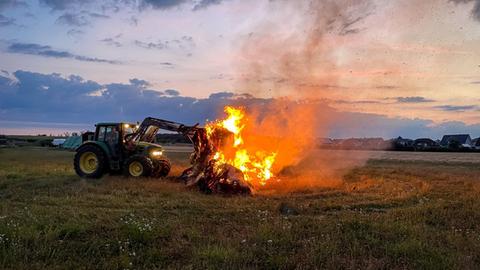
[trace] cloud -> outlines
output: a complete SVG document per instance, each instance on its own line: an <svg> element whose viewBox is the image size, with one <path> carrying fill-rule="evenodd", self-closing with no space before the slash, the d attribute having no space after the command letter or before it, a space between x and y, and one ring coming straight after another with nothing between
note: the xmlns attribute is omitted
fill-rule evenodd
<svg viewBox="0 0 480 270"><path fill-rule="evenodd" d="M86 32L83 31L78 29L70 29L67 33L68 36L73 37L77 36L82 35Z"/></svg>
<svg viewBox="0 0 480 270"><path fill-rule="evenodd" d="M107 38L100 40L100 41L110 46L118 47L122 47L123 46L121 42L118 41L113 38Z"/></svg>
<svg viewBox="0 0 480 270"><path fill-rule="evenodd" d="M0 74L0 121L15 121L17 127L26 127L31 122L53 123L70 123L74 125L84 124L92 130L94 123L105 121L139 121L148 116L163 118L187 124L204 123L207 119L214 120L222 113L223 105L242 105L248 109L254 107L266 111L275 99L256 98L252 96L225 92L214 93L207 98L197 98L180 96L177 90L169 89L162 92L151 88L147 81L136 78L126 84L122 83L102 84L74 75L64 77L59 74L44 74L19 70L13 73L14 79ZM425 137L439 138L445 133L469 133L475 137L480 136L480 124L468 125L462 122L448 122L437 124L427 119L416 119L394 118L376 114L348 112L341 112L329 107L327 103L320 101L299 106L314 106L334 119L328 127L327 136L338 138L357 137L375 137L392 138L400 136L412 138ZM298 106L298 103L292 102L291 106ZM311 125L315 125L314 118ZM11 123L12 129L16 126Z"/></svg>
<svg viewBox="0 0 480 270"><path fill-rule="evenodd" d="M83 5L87 5L93 2L93 0L40 0L40 3L49 7L53 10L61 11L69 9L73 9Z"/></svg>
<svg viewBox="0 0 480 270"><path fill-rule="evenodd" d="M165 44L161 41L155 42L144 42L137 40L135 40L134 43L136 45L139 47L147 49L157 49L161 50L167 48L167 45Z"/></svg>
<svg viewBox="0 0 480 270"><path fill-rule="evenodd" d="M164 9L162 10L173 8L189 2L191 2L187 0L141 0L140 3L140 7L150 7L156 9Z"/></svg>
<svg viewBox="0 0 480 270"><path fill-rule="evenodd" d="M13 43L8 46L7 51L11 53L15 53L32 55L36 55L46 57L57 58L61 58L72 59L80 61L101 63L116 64L120 64L120 61L109 60L73 54L66 51L56 50L51 47L47 45L42 45L31 43Z"/></svg>
<svg viewBox="0 0 480 270"><path fill-rule="evenodd" d="M471 82L469 83L471 84L480 84L480 81L473 81Z"/></svg>
<svg viewBox="0 0 480 270"><path fill-rule="evenodd" d="M93 12L87 14L89 15L89 16L93 18L109 19L111 17L107 15L106 15Z"/></svg>
<svg viewBox="0 0 480 270"><path fill-rule="evenodd" d="M156 49L160 50L169 49L190 50L194 48L196 45L192 36L183 36L177 39L167 40L159 40L155 42L148 42L137 40L134 41L134 44L139 47L147 49Z"/></svg>
<svg viewBox="0 0 480 270"><path fill-rule="evenodd" d="M3 27L13 25L15 24L15 20L14 18L10 18L5 16L1 14L0 15L0 27Z"/></svg>
<svg viewBox="0 0 480 270"><path fill-rule="evenodd" d="M417 96L413 96L411 97L399 97L395 98L398 103L423 103L434 102L434 100L430 99L426 99L425 97Z"/></svg>
<svg viewBox="0 0 480 270"><path fill-rule="evenodd" d="M196 11L208 8L208 7L213 5L217 5L223 2L223 0L202 0L196 4L195 5L193 9L195 11Z"/></svg>
<svg viewBox="0 0 480 270"><path fill-rule="evenodd" d="M439 109L444 111L455 112L460 112L478 110L479 108L479 107L475 105L456 106L454 105L439 105L441 106L436 106L433 108Z"/></svg>
<svg viewBox="0 0 480 270"><path fill-rule="evenodd" d="M89 24L89 21L87 17L83 15L80 14L66 13L58 17L56 22L58 23L67 25L72 26L81 27Z"/></svg>
<svg viewBox="0 0 480 270"><path fill-rule="evenodd" d="M232 98L236 95L234 93L230 92L217 92L219 93L214 93L209 96L210 99L227 99Z"/></svg>
<svg viewBox="0 0 480 270"><path fill-rule="evenodd" d="M93 12L91 12L83 11L79 13L75 13L67 12L57 18L56 22L60 24L62 24L77 27L82 27L91 24L91 21L95 19L106 19L110 18L110 17L106 15Z"/></svg>
<svg viewBox="0 0 480 270"><path fill-rule="evenodd" d="M166 94L170 96L179 96L180 94L180 92L174 89L168 89L164 91L165 93Z"/></svg>
<svg viewBox="0 0 480 270"><path fill-rule="evenodd" d="M457 4L464 4L473 2L474 3L473 8L471 12L472 17L476 20L480 22L480 0L450 0L450 2L453 2Z"/></svg>
<svg viewBox="0 0 480 270"><path fill-rule="evenodd" d="M16 0L1 0L0 3L0 11L5 10L9 8L21 7L25 7L29 6L25 3L27 2Z"/></svg>
<svg viewBox="0 0 480 270"><path fill-rule="evenodd" d="M151 85L148 81L134 78L129 80L130 84L134 85L141 88L145 88L149 86L151 86Z"/></svg>

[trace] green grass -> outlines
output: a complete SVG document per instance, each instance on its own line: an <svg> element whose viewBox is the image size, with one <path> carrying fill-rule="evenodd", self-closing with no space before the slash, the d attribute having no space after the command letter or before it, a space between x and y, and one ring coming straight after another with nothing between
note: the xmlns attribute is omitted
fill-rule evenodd
<svg viewBox="0 0 480 270"><path fill-rule="evenodd" d="M116 176L108 176L98 180L85 180L77 177L72 170L73 153L51 149L31 148L0 149L0 268L57 269L75 268L138 269L205 269L291 269L295 268L394 269L476 269L480 268L480 163L448 163L372 160L349 171L340 187L319 188L281 194L261 194L251 197L205 195L186 188L172 177L165 180L134 180ZM179 165L173 167L173 174L178 174L186 163L186 154L171 156ZM300 214L285 216L278 209L282 203L296 209Z"/></svg>

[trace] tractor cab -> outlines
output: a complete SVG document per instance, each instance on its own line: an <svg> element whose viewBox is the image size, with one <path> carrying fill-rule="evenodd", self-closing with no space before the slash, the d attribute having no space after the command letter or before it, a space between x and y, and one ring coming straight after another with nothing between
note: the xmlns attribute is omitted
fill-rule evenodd
<svg viewBox="0 0 480 270"><path fill-rule="evenodd" d="M94 137L94 141L99 141L106 142L112 144L125 144L125 137L130 134L134 133L137 126L136 124L128 123L100 123L96 125L96 129Z"/></svg>

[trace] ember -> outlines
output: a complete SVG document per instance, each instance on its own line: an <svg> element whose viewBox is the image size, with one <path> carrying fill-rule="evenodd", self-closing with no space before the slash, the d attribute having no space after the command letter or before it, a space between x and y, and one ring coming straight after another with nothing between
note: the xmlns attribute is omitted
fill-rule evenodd
<svg viewBox="0 0 480 270"><path fill-rule="evenodd" d="M209 123L204 129L198 129L192 139L195 150L191 157L192 167L186 170L182 175L186 182L189 186L197 184L202 191L209 193L213 192L228 193L251 193L256 187L263 186L273 177L272 168L276 156L276 152L268 152L261 149L246 149L244 141L247 139L242 136L246 118L244 109L227 106L224 110L227 115L226 119Z"/></svg>

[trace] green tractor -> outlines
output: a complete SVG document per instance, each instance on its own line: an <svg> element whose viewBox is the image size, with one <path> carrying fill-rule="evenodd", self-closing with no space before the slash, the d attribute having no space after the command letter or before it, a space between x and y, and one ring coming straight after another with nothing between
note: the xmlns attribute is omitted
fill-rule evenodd
<svg viewBox="0 0 480 270"><path fill-rule="evenodd" d="M93 178L100 178L106 173L118 174L122 173L127 176L132 177L164 177L168 175L171 165L164 153L163 148L159 145L154 143L157 132L161 129L178 132L183 134L190 138L195 131L196 126L191 127L181 124L165 120L148 117L140 125L129 123L100 123L96 125L96 130L93 136L83 141L81 146L76 149L76 154L74 158L74 167L76 172L80 177Z"/></svg>

